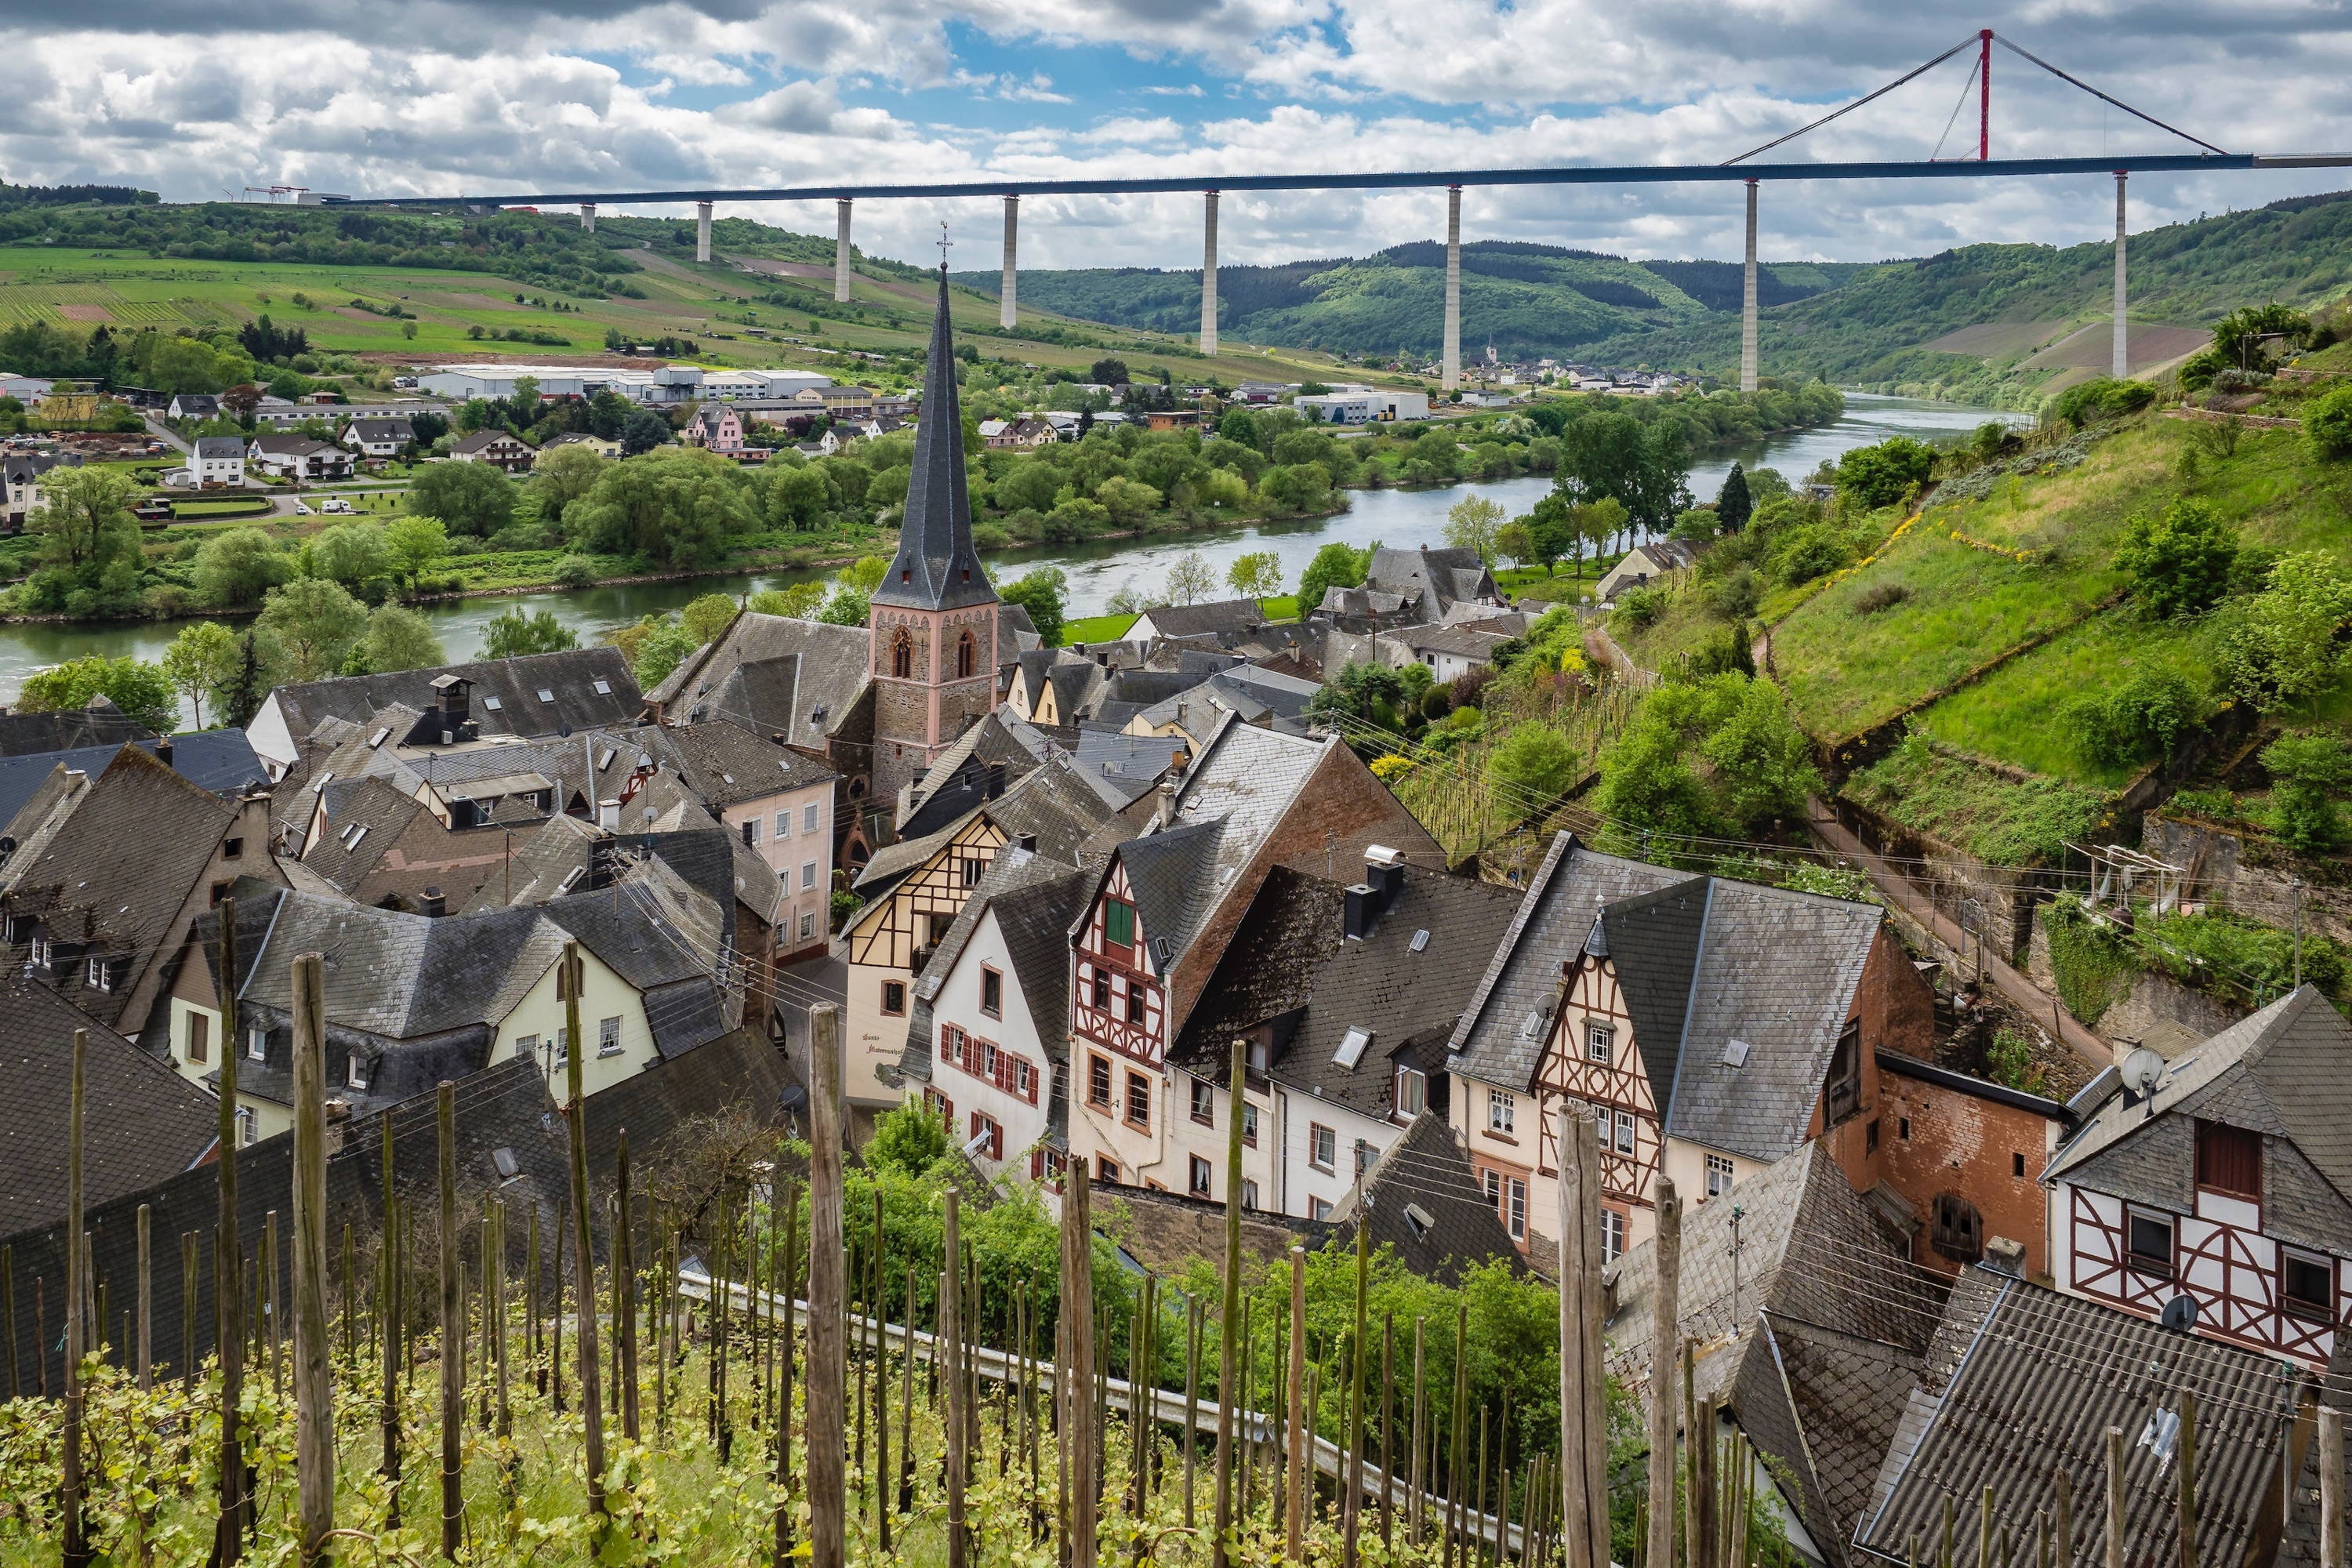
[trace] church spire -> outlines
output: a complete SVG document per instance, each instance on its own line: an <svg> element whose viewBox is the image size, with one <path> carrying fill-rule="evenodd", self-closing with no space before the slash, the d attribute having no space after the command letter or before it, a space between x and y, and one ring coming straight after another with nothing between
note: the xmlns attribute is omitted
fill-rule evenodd
<svg viewBox="0 0 2352 1568"><path fill-rule="evenodd" d="M929 344L909 483L897 553L885 578L872 595L874 605L932 610L950 609L993 602L997 596L982 571L972 542L959 394L950 331L947 266L943 258L940 271L937 313Z"/></svg>

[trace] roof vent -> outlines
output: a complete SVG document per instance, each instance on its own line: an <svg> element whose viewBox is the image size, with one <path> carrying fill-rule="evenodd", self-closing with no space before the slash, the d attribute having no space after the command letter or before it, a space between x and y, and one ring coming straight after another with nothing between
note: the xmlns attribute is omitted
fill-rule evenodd
<svg viewBox="0 0 2352 1568"><path fill-rule="evenodd" d="M1333 1059L1341 1068L1352 1070L1358 1065L1372 1038L1372 1033L1360 1026L1351 1026L1345 1033Z"/></svg>
<svg viewBox="0 0 2352 1568"><path fill-rule="evenodd" d="M1742 1068L1748 1058L1750 1047L1748 1043L1734 1037L1727 1042L1722 1058L1723 1064L1733 1068Z"/></svg>
<svg viewBox="0 0 2352 1568"><path fill-rule="evenodd" d="M1522 1039L1534 1040L1540 1038L1544 1033L1549 1021L1550 1010L1549 1005L1543 1005L1531 1010L1523 1023L1520 1032Z"/></svg>

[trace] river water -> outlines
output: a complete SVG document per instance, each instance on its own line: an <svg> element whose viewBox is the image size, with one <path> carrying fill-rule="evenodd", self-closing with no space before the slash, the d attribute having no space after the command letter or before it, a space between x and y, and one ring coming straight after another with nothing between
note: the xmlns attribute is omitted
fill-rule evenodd
<svg viewBox="0 0 2352 1568"><path fill-rule="evenodd" d="M1067 613L1074 617L1102 613L1122 586L1151 594L1178 557L1198 551L1220 574L1242 553L1271 550L1280 558L1285 581L1292 584L1320 546L1338 541L1353 546L1442 544L1446 510L1471 491L1497 500L1511 516L1526 512L1551 486L1549 477L1528 478L1424 490L1350 491L1350 510L1328 518L1191 534L997 552L993 562L1001 576L1016 575L1038 564L1058 567L1068 576ZM587 644L650 613L666 613L708 593L737 594L824 576L822 572L773 572L469 599L423 608L452 662L476 658L490 620L514 607L554 610ZM1771 437L1747 447L1713 449L1693 468L1688 485L1696 499L1713 498L1734 462L1776 468L1794 483L1848 449L1905 434L1927 439L1973 428L1990 418L2018 419L1976 407L1927 400L1849 393L1845 416L1831 426ZM178 629L176 622L0 626L0 702L11 699L26 676L63 660L95 654L157 658Z"/></svg>

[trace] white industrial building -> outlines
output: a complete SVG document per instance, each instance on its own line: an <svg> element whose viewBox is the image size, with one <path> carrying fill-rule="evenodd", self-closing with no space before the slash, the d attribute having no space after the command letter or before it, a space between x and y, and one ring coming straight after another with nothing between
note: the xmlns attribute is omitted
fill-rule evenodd
<svg viewBox="0 0 2352 1568"><path fill-rule="evenodd" d="M500 399L510 397L519 379L534 378L542 397L593 396L605 389L632 401L646 404L682 403L709 396L731 398L790 398L803 389L831 386L831 379L818 373L789 370L706 370L698 366L679 364L656 367L572 367L556 365L483 363L446 365L417 378L420 392L460 401L472 398Z"/></svg>
<svg viewBox="0 0 2352 1568"><path fill-rule="evenodd" d="M1343 425L1424 420L1430 417L1427 394L1348 384L1331 385L1328 393L1297 395L1293 404L1302 419Z"/></svg>

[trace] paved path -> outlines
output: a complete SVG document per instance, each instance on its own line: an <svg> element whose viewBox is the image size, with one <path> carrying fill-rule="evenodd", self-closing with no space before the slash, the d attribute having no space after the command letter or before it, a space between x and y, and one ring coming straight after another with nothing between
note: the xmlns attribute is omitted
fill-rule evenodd
<svg viewBox="0 0 2352 1568"><path fill-rule="evenodd" d="M1917 924L1925 927L1955 953L1968 953L1974 939L1943 913L1906 879L1871 851L1817 799L1808 799L1809 826L1815 839L1864 870L1879 892ZM2060 1024L2063 1042L2085 1066L2095 1071L2116 1059L2113 1045L2063 1011L2052 994L2002 959L1989 952L1981 959L1987 982L2030 1019L2045 1026L2054 1016Z"/></svg>
<svg viewBox="0 0 2352 1568"><path fill-rule="evenodd" d="M184 456L188 455L191 449L188 442L173 431L163 423L152 416L142 416L143 424L152 436Z"/></svg>

